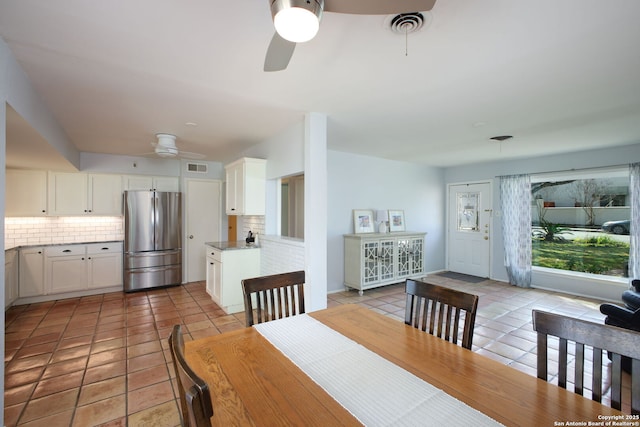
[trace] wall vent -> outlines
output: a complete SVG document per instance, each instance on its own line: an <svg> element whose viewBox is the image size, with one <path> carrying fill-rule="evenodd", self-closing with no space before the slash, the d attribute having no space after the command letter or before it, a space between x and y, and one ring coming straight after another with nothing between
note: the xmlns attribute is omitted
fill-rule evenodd
<svg viewBox="0 0 640 427"><path fill-rule="evenodd" d="M187 165L187 169L189 172L202 173L207 173L207 164L189 163Z"/></svg>

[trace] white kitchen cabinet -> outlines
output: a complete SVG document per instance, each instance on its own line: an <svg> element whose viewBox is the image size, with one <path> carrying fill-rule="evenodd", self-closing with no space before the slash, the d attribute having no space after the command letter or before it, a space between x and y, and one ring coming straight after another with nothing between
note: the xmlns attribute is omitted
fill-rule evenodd
<svg viewBox="0 0 640 427"><path fill-rule="evenodd" d="M19 298L27 297L45 295L44 264L44 247L30 247L19 250L19 274L18 278L19 288Z"/></svg>
<svg viewBox="0 0 640 427"><path fill-rule="evenodd" d="M228 314L244 311L243 293L241 283L243 279L260 276L260 248L227 249L223 250L207 245L207 267L206 290L212 298L214 302Z"/></svg>
<svg viewBox="0 0 640 427"><path fill-rule="evenodd" d="M227 215L265 215L266 160L249 158L242 158L234 162L225 166L226 180L226 211Z"/></svg>
<svg viewBox="0 0 640 427"><path fill-rule="evenodd" d="M109 243L86 244L87 266L87 286L89 289L110 287L113 286L122 286L123 282L122 266L123 258L123 244L120 242L113 242Z"/></svg>
<svg viewBox="0 0 640 427"><path fill-rule="evenodd" d="M64 245L62 246L53 246L45 248L45 289L47 294L53 294L76 291L87 290L87 284L86 250L85 245Z"/></svg>
<svg viewBox="0 0 640 427"><path fill-rule="evenodd" d="M102 174L88 174L88 183L87 206L89 213L95 215L114 215L116 216L123 215L123 189L122 178L120 175Z"/></svg>
<svg viewBox="0 0 640 427"><path fill-rule="evenodd" d="M5 288L5 309L11 306L18 296L18 258L16 249L10 249L5 251L5 270L4 274L5 280L4 284Z"/></svg>
<svg viewBox="0 0 640 427"><path fill-rule="evenodd" d="M212 298L212 299L218 303L221 299L222 264L221 259L221 251L209 250L209 252L207 253L218 254L218 256L211 256L207 255L206 260L207 264L206 273L206 290Z"/></svg>
<svg viewBox="0 0 640 427"><path fill-rule="evenodd" d="M48 215L122 215L122 178L118 175L72 173L49 172L48 179Z"/></svg>
<svg viewBox="0 0 640 427"><path fill-rule="evenodd" d="M420 278L424 273L424 237L426 233L402 232L382 233L350 234L344 235L344 280L345 286L359 290L361 296L364 290L403 281L408 278Z"/></svg>
<svg viewBox="0 0 640 427"><path fill-rule="evenodd" d="M124 177L124 190L136 190L161 191L172 192L176 192L180 191L179 181L178 177L145 176L140 175L128 175Z"/></svg>
<svg viewBox="0 0 640 427"><path fill-rule="evenodd" d="M123 256L123 247L122 242L111 242L109 243L100 243L68 245L57 245L45 248L45 290L47 294L81 291L118 286L122 286L123 280L122 260Z"/></svg>
<svg viewBox="0 0 640 427"><path fill-rule="evenodd" d="M6 169L5 209L5 216L9 217L30 216L43 216L47 214L47 174L45 171L31 170L22 170Z"/></svg>

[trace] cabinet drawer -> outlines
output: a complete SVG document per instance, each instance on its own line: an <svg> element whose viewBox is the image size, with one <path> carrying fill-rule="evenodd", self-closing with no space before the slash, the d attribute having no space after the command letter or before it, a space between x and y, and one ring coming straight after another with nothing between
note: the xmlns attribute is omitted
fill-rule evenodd
<svg viewBox="0 0 640 427"><path fill-rule="evenodd" d="M84 255L86 249L85 245L63 245L57 246L45 247L45 256L49 257L62 256L80 255Z"/></svg>
<svg viewBox="0 0 640 427"><path fill-rule="evenodd" d="M216 261L218 262L222 262L222 250L217 249L210 246L206 246L206 255L209 261L210 260Z"/></svg>
<svg viewBox="0 0 640 427"><path fill-rule="evenodd" d="M113 243L103 243L87 244L86 246L87 254L115 253L121 253L123 249L122 243L118 242Z"/></svg>

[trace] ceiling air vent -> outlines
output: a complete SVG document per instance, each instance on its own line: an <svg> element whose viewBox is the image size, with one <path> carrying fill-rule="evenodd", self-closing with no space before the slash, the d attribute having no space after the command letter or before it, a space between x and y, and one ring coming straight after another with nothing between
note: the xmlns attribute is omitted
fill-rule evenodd
<svg viewBox="0 0 640 427"><path fill-rule="evenodd" d="M207 173L207 169L208 169L206 164L190 163L187 164L187 169L189 172L202 173Z"/></svg>

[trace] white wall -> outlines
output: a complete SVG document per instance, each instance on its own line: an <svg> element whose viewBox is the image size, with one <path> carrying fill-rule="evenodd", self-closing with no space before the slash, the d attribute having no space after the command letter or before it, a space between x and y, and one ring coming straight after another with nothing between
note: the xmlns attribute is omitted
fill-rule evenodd
<svg viewBox="0 0 640 427"><path fill-rule="evenodd" d="M444 176L446 183L470 182L495 178L501 175L520 174L525 173L534 174L546 172L565 171L575 169L584 169L611 166L624 165L640 159L640 144L626 146L564 154L515 160L506 160L466 165L446 169ZM494 216L493 223L494 237L492 243L492 269L493 279L504 281L509 281L503 263L504 257L503 236L499 217ZM494 195L493 208L495 213L500 210L500 204L499 179L494 179ZM547 276L533 274L533 283L535 287L540 281L540 286L548 287ZM569 279L557 278L558 281L566 280L567 283L571 282L574 290L581 285L581 279L573 277ZM619 298L619 293L617 288L612 291L613 299ZM575 293L586 294L586 292L571 292ZM586 289L586 281L582 281Z"/></svg>
<svg viewBox="0 0 640 427"><path fill-rule="evenodd" d="M444 183L444 173L443 169L414 164L328 150L328 220L327 224L328 264L328 292L343 291L344 259L343 234L353 233L353 209L404 209L407 231L427 231L425 251L425 272L443 270L445 261L445 211L446 187Z"/></svg>

